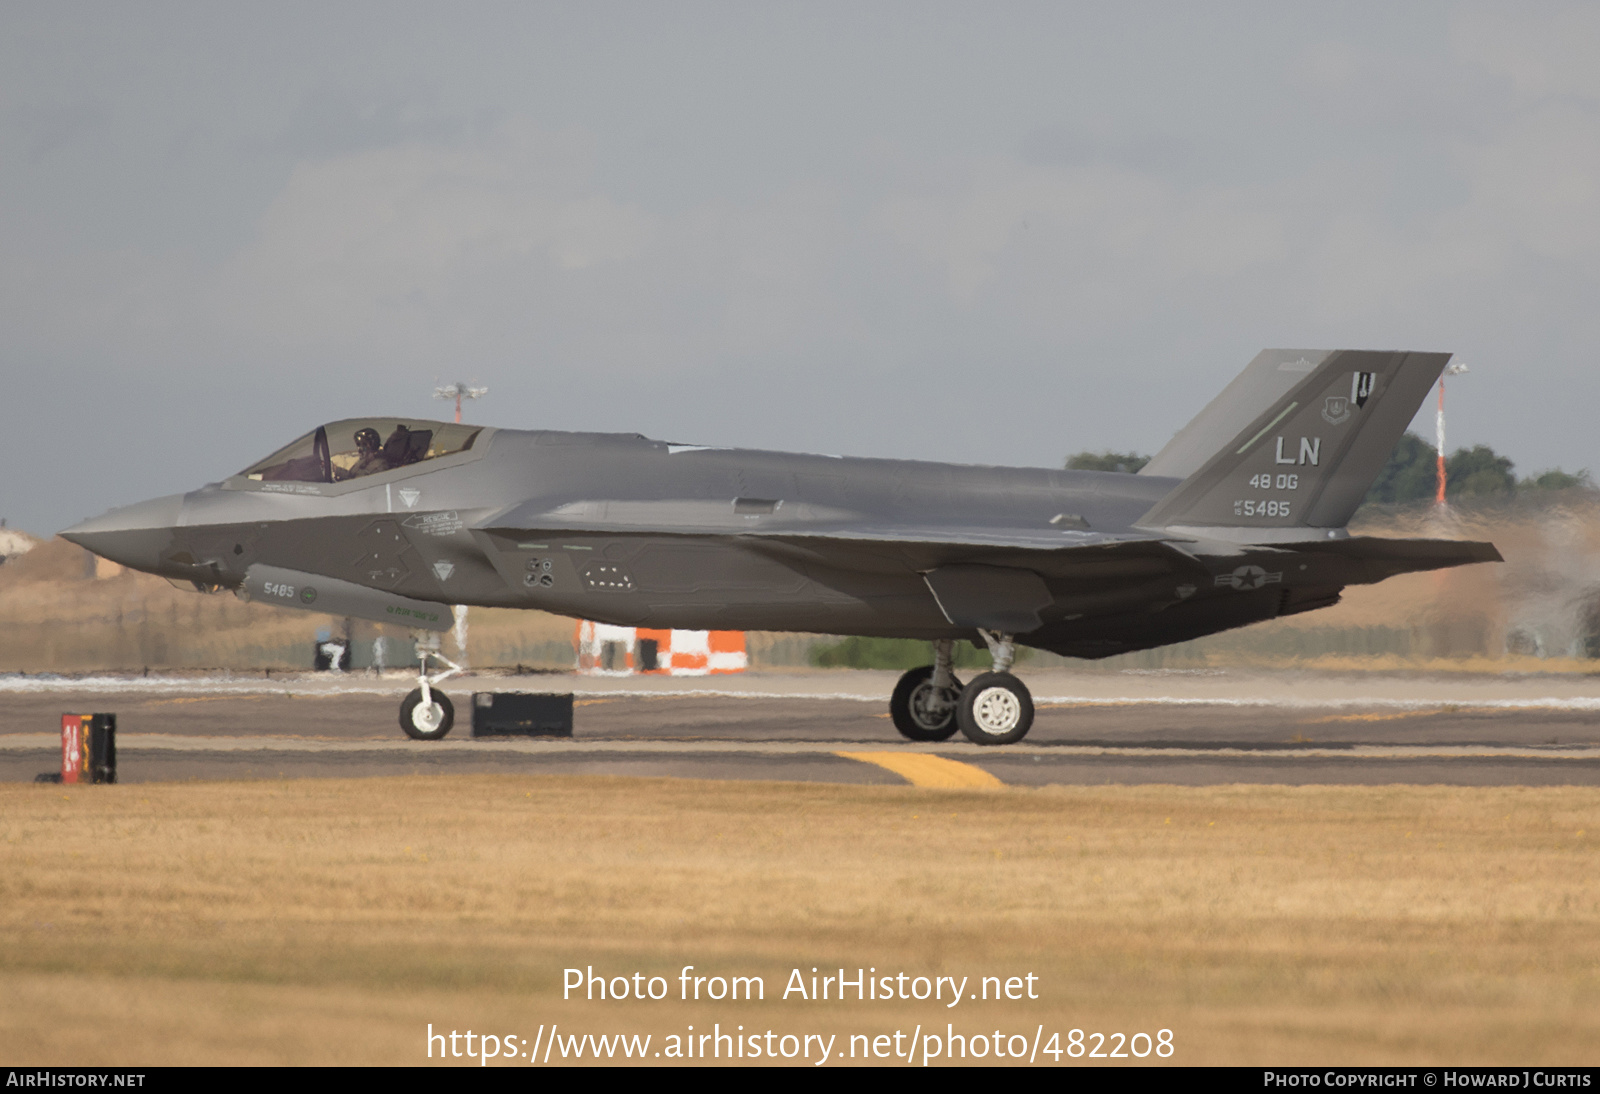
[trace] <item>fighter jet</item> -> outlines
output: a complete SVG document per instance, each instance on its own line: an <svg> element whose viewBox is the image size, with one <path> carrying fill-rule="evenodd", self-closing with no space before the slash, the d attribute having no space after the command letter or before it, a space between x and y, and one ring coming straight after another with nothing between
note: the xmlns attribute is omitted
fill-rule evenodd
<svg viewBox="0 0 1600 1094"><path fill-rule="evenodd" d="M1336 604L1345 585L1375 583L1395 574L1501 560L1491 543L1352 536L1345 527L1449 357L1446 353L1271 350L1262 353L1136 475L780 453L662 442L642 436L496 428L392 417L331 421L235 475L193 491L114 510L61 533L99 556L209 592L231 590L244 599L406 626L418 632L419 683L401 705L401 725L412 738L439 739L451 729L453 706L438 685L461 669L442 655L437 635L452 625L452 605L529 608L625 626L808 632L931 640L934 663L905 673L889 701L894 726L909 740L937 742L960 732L983 746L1021 741L1034 719L1030 692L1012 670L1019 645L1089 659L1169 644ZM954 643L967 640L990 652L991 668L963 684L954 674Z"/></svg>

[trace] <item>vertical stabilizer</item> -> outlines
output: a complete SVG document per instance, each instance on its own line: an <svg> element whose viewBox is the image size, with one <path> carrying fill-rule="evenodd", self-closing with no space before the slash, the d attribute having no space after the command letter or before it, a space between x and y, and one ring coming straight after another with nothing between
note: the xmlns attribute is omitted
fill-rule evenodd
<svg viewBox="0 0 1600 1094"><path fill-rule="evenodd" d="M1330 356L1331 350L1269 349L1261 352L1237 377L1162 448L1139 473L1147 475L1186 479L1197 471L1230 440L1239 434L1262 413L1275 405Z"/></svg>
<svg viewBox="0 0 1600 1094"><path fill-rule="evenodd" d="M1285 530L1338 529L1347 524L1449 358L1449 354L1350 350L1327 351L1275 350L1260 355L1143 469L1142 473L1184 477L1184 481L1137 523L1146 527L1218 527Z"/></svg>

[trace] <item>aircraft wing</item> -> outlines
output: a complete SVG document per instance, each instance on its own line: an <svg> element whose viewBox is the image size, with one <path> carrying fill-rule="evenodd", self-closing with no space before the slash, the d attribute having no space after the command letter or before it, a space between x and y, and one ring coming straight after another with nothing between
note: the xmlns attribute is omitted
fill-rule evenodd
<svg viewBox="0 0 1600 1094"><path fill-rule="evenodd" d="M1047 579L1104 579L1207 572L1196 559L1159 536L1087 534L1053 540L1033 534L1033 530L876 527L865 526L805 534L781 533L748 534L739 538L747 547L770 555L862 570L909 569L924 573L963 564L1031 570Z"/></svg>
<svg viewBox="0 0 1600 1094"><path fill-rule="evenodd" d="M728 537L776 557L870 570L926 570L957 563L1022 566L1048 577L1108 577L1205 569L1188 554L1169 545L1179 537L1142 532L1104 533L1072 528L934 524L876 518L804 504L779 506L764 512L739 512L725 500L588 500L552 504L536 501L513 507L478 523L482 531L640 535L682 535Z"/></svg>
<svg viewBox="0 0 1600 1094"><path fill-rule="evenodd" d="M1396 574L1502 560L1493 544L1465 541L1356 537L1259 544L1201 541L1189 536L1142 532L1104 533L1072 528L934 524L826 510L816 505L775 505L771 510L741 512L725 500L586 500L563 502L530 501L485 519L477 526L485 532L603 534L648 536L685 535L729 538L781 561L879 573L914 571L925 574L954 567L1011 568L1030 571L1065 592L1077 581L1091 587L1111 579L1196 583L1210 588L1218 566L1257 565L1271 571L1276 560L1295 552L1315 560L1315 579L1333 585L1374 583Z"/></svg>

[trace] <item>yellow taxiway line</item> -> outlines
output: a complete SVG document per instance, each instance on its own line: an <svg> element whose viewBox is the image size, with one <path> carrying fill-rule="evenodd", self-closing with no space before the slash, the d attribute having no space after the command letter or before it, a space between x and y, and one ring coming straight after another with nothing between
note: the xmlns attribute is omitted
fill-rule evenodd
<svg viewBox="0 0 1600 1094"><path fill-rule="evenodd" d="M1303 724L1318 724L1356 722L1375 722L1434 716L1445 713L1463 713L1469 708L1440 706L1436 708L1390 712L1366 712L1354 714L1321 717L1303 720Z"/></svg>
<svg viewBox="0 0 1600 1094"><path fill-rule="evenodd" d="M890 751L849 752L840 751L835 754L841 757L880 766L904 778L914 786L937 788L1002 788L1005 784L993 775L973 765L926 753Z"/></svg>

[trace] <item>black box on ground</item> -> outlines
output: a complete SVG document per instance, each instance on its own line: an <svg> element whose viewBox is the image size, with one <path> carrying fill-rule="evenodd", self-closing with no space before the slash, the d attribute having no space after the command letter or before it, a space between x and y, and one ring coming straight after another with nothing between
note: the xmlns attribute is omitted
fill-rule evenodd
<svg viewBox="0 0 1600 1094"><path fill-rule="evenodd" d="M529 736L573 736L573 694L542 694L477 692L472 695L472 737L512 735Z"/></svg>
<svg viewBox="0 0 1600 1094"><path fill-rule="evenodd" d="M112 713L96 713L91 716L88 737L89 748L86 760L91 783L115 784L117 780L116 735L116 715Z"/></svg>

